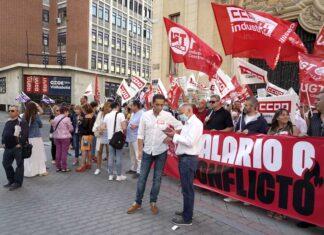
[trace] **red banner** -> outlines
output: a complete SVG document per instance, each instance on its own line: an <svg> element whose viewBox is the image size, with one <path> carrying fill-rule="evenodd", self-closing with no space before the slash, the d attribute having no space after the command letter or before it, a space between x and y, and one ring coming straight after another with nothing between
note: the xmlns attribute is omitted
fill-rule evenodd
<svg viewBox="0 0 324 235"><path fill-rule="evenodd" d="M209 132L205 131L203 138L204 142L204 146L198 159L199 161L197 170L195 176L194 185L252 204L256 206L292 217L302 221L306 221L320 226L324 226L324 193L323 180L324 154L324 143L323 138L303 138L284 136L246 135L235 133ZM179 178L177 159L173 154L169 152L165 170L165 174Z"/></svg>
<svg viewBox="0 0 324 235"><path fill-rule="evenodd" d="M314 45L313 54L313 55L321 57L324 57L324 26L323 26L320 32Z"/></svg>
<svg viewBox="0 0 324 235"><path fill-rule="evenodd" d="M198 37L186 28L172 21L167 18L164 18L165 25L168 36L171 54L174 62L177 63L184 63L186 68L202 72L208 74L210 78L215 74L217 70L220 66L222 62L222 57L205 43Z"/></svg>
<svg viewBox="0 0 324 235"><path fill-rule="evenodd" d="M48 94L49 88L49 81L48 77L43 76L39 76L25 75L24 78L24 90L26 93L33 94Z"/></svg>
<svg viewBox="0 0 324 235"><path fill-rule="evenodd" d="M300 91L300 102L304 104L309 104L314 105L315 99L317 95L324 87L324 58L312 56L311 55L299 54L299 69ZM309 98L309 103L308 101Z"/></svg>
<svg viewBox="0 0 324 235"><path fill-rule="evenodd" d="M298 35L294 33L296 26L296 24L286 21L263 12L252 11L246 10L241 7L233 5L224 5L212 3L212 5L224 49L226 55L233 55L233 57L254 58L265 59L268 65L273 70L279 60L298 62L298 51L306 53L306 50Z"/></svg>

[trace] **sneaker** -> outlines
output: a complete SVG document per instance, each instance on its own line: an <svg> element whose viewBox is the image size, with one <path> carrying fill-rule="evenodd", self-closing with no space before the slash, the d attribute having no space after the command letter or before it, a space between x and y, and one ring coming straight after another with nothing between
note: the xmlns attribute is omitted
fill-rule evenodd
<svg viewBox="0 0 324 235"><path fill-rule="evenodd" d="M94 175L99 175L101 173L100 169L97 168L94 173Z"/></svg>
<svg viewBox="0 0 324 235"><path fill-rule="evenodd" d="M74 165L72 166L75 166L79 164L79 160L77 159L75 159L72 164Z"/></svg>
<svg viewBox="0 0 324 235"><path fill-rule="evenodd" d="M178 216L183 217L183 211L175 211L175 215ZM194 216L194 214L192 217L193 220Z"/></svg>
<svg viewBox="0 0 324 235"><path fill-rule="evenodd" d="M109 175L108 180L111 181L114 179L114 175Z"/></svg>
<svg viewBox="0 0 324 235"><path fill-rule="evenodd" d="M158 214L159 210L158 207L157 207L155 202L151 202L150 205L153 216L154 215Z"/></svg>
<svg viewBox="0 0 324 235"><path fill-rule="evenodd" d="M245 206L250 206L252 204L245 202L242 204Z"/></svg>
<svg viewBox="0 0 324 235"><path fill-rule="evenodd" d="M14 183L9 187L9 191L13 191L21 187L21 185L17 183Z"/></svg>
<svg viewBox="0 0 324 235"><path fill-rule="evenodd" d="M140 174L138 173L135 174L131 177L134 179L135 179L139 178Z"/></svg>
<svg viewBox="0 0 324 235"><path fill-rule="evenodd" d="M123 181L127 179L127 177L123 175L119 175L121 176L117 176L116 181Z"/></svg>
<svg viewBox="0 0 324 235"><path fill-rule="evenodd" d="M129 208L128 207L127 214L132 214L136 212L138 210L142 209L141 205L136 203L135 201L132 206Z"/></svg>
<svg viewBox="0 0 324 235"><path fill-rule="evenodd" d="M4 188L8 188L12 186L11 185L14 183L12 182L8 182L7 184L3 185Z"/></svg>
<svg viewBox="0 0 324 235"><path fill-rule="evenodd" d="M136 171L131 170L129 170L125 172L127 173L125 174L136 174Z"/></svg>
<svg viewBox="0 0 324 235"><path fill-rule="evenodd" d="M236 202L240 201L232 198L227 197L227 198L222 199L224 200L224 202L232 203L230 202Z"/></svg>
<svg viewBox="0 0 324 235"><path fill-rule="evenodd" d="M180 226L191 226L192 224L192 222L186 222L182 219L184 218L173 218L172 221L173 224Z"/></svg>
<svg viewBox="0 0 324 235"><path fill-rule="evenodd" d="M57 163L55 162L57 161L53 160L51 162L53 165Z"/></svg>

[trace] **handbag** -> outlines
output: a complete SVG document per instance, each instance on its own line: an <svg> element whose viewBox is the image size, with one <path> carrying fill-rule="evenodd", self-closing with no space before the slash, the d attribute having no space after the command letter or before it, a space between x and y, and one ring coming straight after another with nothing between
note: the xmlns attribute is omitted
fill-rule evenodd
<svg viewBox="0 0 324 235"><path fill-rule="evenodd" d="M22 157L23 159L27 159L31 157L32 153L32 151L33 145L29 143L28 139L27 142L23 147L22 145Z"/></svg>
<svg viewBox="0 0 324 235"><path fill-rule="evenodd" d="M116 113L114 124L114 133L109 143L109 145L110 145L116 149L122 149L125 143L125 140L124 135L122 131L115 132L116 128L116 121L118 113Z"/></svg>

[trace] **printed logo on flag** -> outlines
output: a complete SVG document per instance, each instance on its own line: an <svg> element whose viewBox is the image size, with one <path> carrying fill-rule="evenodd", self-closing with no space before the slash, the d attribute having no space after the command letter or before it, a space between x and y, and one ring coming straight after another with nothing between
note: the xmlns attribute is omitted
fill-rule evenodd
<svg viewBox="0 0 324 235"><path fill-rule="evenodd" d="M265 84L266 80L265 77L262 75L257 73L246 67L240 65L239 67L242 74L246 75L246 78L252 78L250 79L256 78L264 82Z"/></svg>
<svg viewBox="0 0 324 235"><path fill-rule="evenodd" d="M180 28L176 27L171 27L169 33L169 41L170 47L172 50L174 52L181 55L185 55L188 51L189 50L190 40L188 35L185 31Z"/></svg>
<svg viewBox="0 0 324 235"><path fill-rule="evenodd" d="M121 94L123 99L126 100L130 98L130 94L124 86L123 84L121 87L120 85Z"/></svg>
<svg viewBox="0 0 324 235"><path fill-rule="evenodd" d="M275 112L279 109L287 109L290 114L291 110L291 101L260 101L262 102L258 102L258 111L262 113L271 113Z"/></svg>

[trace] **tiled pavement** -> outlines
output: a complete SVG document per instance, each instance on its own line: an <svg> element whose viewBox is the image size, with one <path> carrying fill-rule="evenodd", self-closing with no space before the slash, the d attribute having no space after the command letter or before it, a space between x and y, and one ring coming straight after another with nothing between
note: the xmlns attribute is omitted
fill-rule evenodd
<svg viewBox="0 0 324 235"><path fill-rule="evenodd" d="M182 199L178 181L165 177L163 179L158 204L160 211L159 215L153 216L149 208L148 197L151 184L151 175L149 180L143 204L144 209L133 215L126 215L126 210L134 200L136 185L136 180L130 178L124 182L107 182L107 172L103 170L99 176L93 176L93 170L85 173L54 173L54 168L48 163L50 175L43 177L26 178L23 187L14 193L0 187L0 235L31 234L35 235L42 234L174 234L266 234L272 235L279 234L324 234L324 229L317 228L303 230L295 226L296 221L291 219L284 221L278 221L268 218L264 210L251 206L246 207L239 203L223 203L223 197L214 193L196 190L196 200L193 226L183 227L175 231L171 230L172 225L170 221L175 210L181 208ZM124 170L126 170L129 164L126 148L123 156ZM6 181L3 168L0 166L0 183L4 185ZM2 161L3 150L0 150L0 157ZM49 160L49 146L46 147Z"/></svg>

